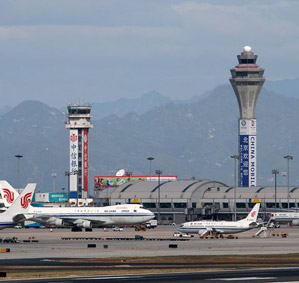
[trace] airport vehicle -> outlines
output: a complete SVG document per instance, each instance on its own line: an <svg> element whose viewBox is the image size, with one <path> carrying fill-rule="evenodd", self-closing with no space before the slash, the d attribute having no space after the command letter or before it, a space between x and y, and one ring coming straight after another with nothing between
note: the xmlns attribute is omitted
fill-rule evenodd
<svg viewBox="0 0 299 283"><path fill-rule="evenodd" d="M177 228L181 232L186 233L197 234L197 233L201 236L208 234L227 234L238 233L242 232L258 227L257 222L257 218L260 206L260 203L257 203L250 212L245 219L237 221L198 221L188 222L184 223Z"/></svg>
<svg viewBox="0 0 299 283"><path fill-rule="evenodd" d="M127 204L123 205L118 205L103 207L34 207L30 206L30 208L26 214L26 220L34 221L42 224L46 226L59 227L72 227L74 232L84 228L89 229L99 227L111 227L115 225L132 225L144 223L151 220L155 217L151 211L144 209L142 205L138 204ZM3 190L4 184L7 190L9 190L15 194L17 193L14 189L1 181L0 184L0 191L2 195L6 194Z"/></svg>
<svg viewBox="0 0 299 283"><path fill-rule="evenodd" d="M0 229L8 228L12 228L16 226L19 222L22 222L25 218L25 214L29 211L30 207L30 205L35 190L36 184L32 183L28 184L21 194L20 194L7 210L0 214Z"/></svg>
<svg viewBox="0 0 299 283"><path fill-rule="evenodd" d="M189 238L194 237L194 235L186 234L187 233L174 232L173 237L182 237Z"/></svg>
<svg viewBox="0 0 299 283"><path fill-rule="evenodd" d="M114 226L113 231L123 231L123 228L119 227L115 227Z"/></svg>
<svg viewBox="0 0 299 283"><path fill-rule="evenodd" d="M289 223L294 226L299 226L299 212L294 212L294 211L292 212L278 212L272 213L270 218L269 221L270 222L275 222L275 225L277 225L277 223Z"/></svg>
<svg viewBox="0 0 299 283"><path fill-rule="evenodd" d="M157 227L157 220L153 219L154 220L151 220L145 223L145 225L147 229L153 229Z"/></svg>

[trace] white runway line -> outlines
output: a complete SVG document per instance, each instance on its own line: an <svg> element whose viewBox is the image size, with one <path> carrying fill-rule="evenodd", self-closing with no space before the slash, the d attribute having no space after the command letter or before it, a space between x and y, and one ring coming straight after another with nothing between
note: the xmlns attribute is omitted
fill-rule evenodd
<svg viewBox="0 0 299 283"><path fill-rule="evenodd" d="M221 278L207 279L209 280L213 280L217 281L215 280L228 281L235 281L252 280L270 280L277 279L277 277L235 277L233 278Z"/></svg>

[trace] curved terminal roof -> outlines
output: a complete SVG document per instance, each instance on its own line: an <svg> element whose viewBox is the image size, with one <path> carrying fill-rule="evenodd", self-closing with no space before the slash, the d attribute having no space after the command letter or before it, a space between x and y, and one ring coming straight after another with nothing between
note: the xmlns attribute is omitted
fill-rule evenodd
<svg viewBox="0 0 299 283"><path fill-rule="evenodd" d="M160 198L185 199L194 197L194 193L195 194L202 198L204 193L208 188L219 187L223 187L228 188L225 184L217 181L205 180L180 180L176 181L160 181ZM107 198L107 193L110 198L114 199L133 198L133 197L145 199L154 199L158 198L159 186L157 181L141 181L139 182L132 182L126 183L118 187L112 188L105 188L97 192L98 198Z"/></svg>
<svg viewBox="0 0 299 283"><path fill-rule="evenodd" d="M179 201L181 199L200 199L198 200L207 199L233 199L236 190L236 199L243 199L257 198L262 199L275 199L275 187L230 187L221 182L209 180L179 180L175 181L160 181L160 199L175 199ZM151 199L158 199L159 187L157 181L142 181L138 182L129 182L117 187L112 187L106 188L96 191L96 198L104 199L108 197L112 199L124 199L137 198L150 200ZM277 187L277 192L276 197L279 199L287 199L287 195L288 187ZM299 199L299 187L290 186L289 191L290 199Z"/></svg>
<svg viewBox="0 0 299 283"><path fill-rule="evenodd" d="M234 192L236 188L236 199L256 198L265 199L270 199L275 198L275 187L235 187L237 188L231 187L228 188L222 187L220 188L211 188L205 192L204 197L206 199L225 199L225 198L229 199L234 198ZM278 199L283 199L283 198L287 199L287 195L288 187L277 187L277 195L276 195ZM290 194L290 198L295 198L293 199L299 198L299 192L298 187L290 186L289 190Z"/></svg>

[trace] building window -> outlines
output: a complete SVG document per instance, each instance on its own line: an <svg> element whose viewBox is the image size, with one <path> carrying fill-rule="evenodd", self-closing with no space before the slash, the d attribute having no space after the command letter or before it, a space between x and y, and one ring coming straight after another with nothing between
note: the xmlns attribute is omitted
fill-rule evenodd
<svg viewBox="0 0 299 283"><path fill-rule="evenodd" d="M246 208L246 203L236 203L236 207L239 208Z"/></svg>
<svg viewBox="0 0 299 283"><path fill-rule="evenodd" d="M254 203L250 202L249 204L248 202L248 207L251 208L253 208L254 207L256 203Z"/></svg>
<svg viewBox="0 0 299 283"><path fill-rule="evenodd" d="M228 208L229 207L228 203L223 203L223 208Z"/></svg>
<svg viewBox="0 0 299 283"><path fill-rule="evenodd" d="M150 208L156 208L156 204L154 203L143 203L143 207L147 209Z"/></svg>
<svg viewBox="0 0 299 283"><path fill-rule="evenodd" d="M196 203L192 203L192 208L196 208Z"/></svg>
<svg viewBox="0 0 299 283"><path fill-rule="evenodd" d="M266 203L266 207L269 208L275 208L275 203L274 202L272 203Z"/></svg>
<svg viewBox="0 0 299 283"><path fill-rule="evenodd" d="M186 208L187 206L187 204L185 203L174 203L174 208Z"/></svg>
<svg viewBox="0 0 299 283"><path fill-rule="evenodd" d="M171 203L160 203L160 208L171 208Z"/></svg>

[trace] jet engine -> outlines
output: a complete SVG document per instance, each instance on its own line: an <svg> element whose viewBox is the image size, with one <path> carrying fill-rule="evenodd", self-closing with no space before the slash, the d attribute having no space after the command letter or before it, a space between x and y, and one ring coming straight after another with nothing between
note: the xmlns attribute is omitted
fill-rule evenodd
<svg viewBox="0 0 299 283"><path fill-rule="evenodd" d="M295 226L299 226L299 219L296 219L292 220L292 225Z"/></svg>
<svg viewBox="0 0 299 283"><path fill-rule="evenodd" d="M63 227L64 225L63 219L53 217L51 218L47 221L48 224L53 225L56 227Z"/></svg>
<svg viewBox="0 0 299 283"><path fill-rule="evenodd" d="M92 228L92 224L91 221L85 220L81 221L80 222L78 221L75 222L76 226L80 228Z"/></svg>

